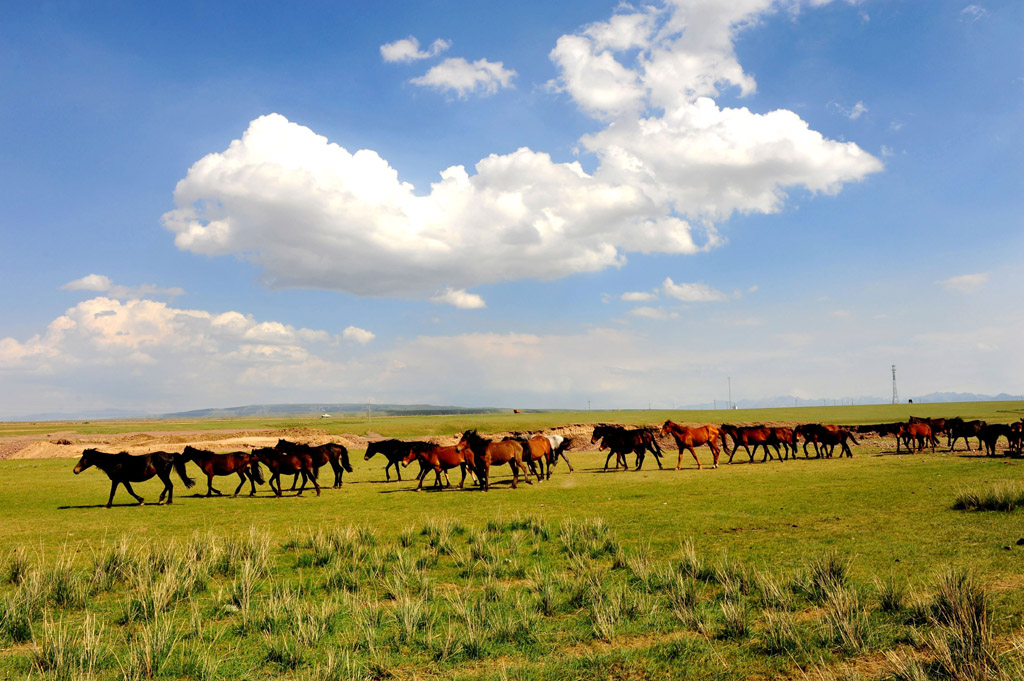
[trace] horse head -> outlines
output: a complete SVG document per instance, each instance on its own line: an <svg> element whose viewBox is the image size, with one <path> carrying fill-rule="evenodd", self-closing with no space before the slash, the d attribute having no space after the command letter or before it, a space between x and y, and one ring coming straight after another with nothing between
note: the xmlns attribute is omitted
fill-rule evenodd
<svg viewBox="0 0 1024 681"><path fill-rule="evenodd" d="M83 450L81 458L74 468L73 473L77 475L94 464L93 457L100 452L94 448L90 448Z"/></svg>

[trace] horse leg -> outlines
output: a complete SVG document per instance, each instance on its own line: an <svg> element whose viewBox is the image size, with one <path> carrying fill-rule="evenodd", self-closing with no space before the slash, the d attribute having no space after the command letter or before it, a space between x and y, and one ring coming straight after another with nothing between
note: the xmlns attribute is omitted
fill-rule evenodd
<svg viewBox="0 0 1024 681"><path fill-rule="evenodd" d="M296 472L294 476L292 485L290 489L290 491L294 491L295 490L298 483L300 473ZM303 482L303 487L305 484L305 479Z"/></svg>
<svg viewBox="0 0 1024 681"><path fill-rule="evenodd" d="M608 468L608 465L612 456L615 455L615 451L609 450L609 454L607 458L606 457L606 462L604 468L605 472ZM618 457L617 459L616 470L618 467Z"/></svg>
<svg viewBox="0 0 1024 681"><path fill-rule="evenodd" d="M635 470L640 470L645 457L646 452L644 447L640 447L634 452L636 455Z"/></svg>
<svg viewBox="0 0 1024 681"><path fill-rule="evenodd" d="M466 477L466 464L464 461L459 464L461 471L462 476L459 485L459 490L464 489L464 484Z"/></svg>
<svg viewBox="0 0 1024 681"><path fill-rule="evenodd" d="M720 452L714 439L708 441L709 448L713 451L713 468L717 470L719 460Z"/></svg>
<svg viewBox="0 0 1024 681"><path fill-rule="evenodd" d="M115 492L120 482L116 480L111 480L111 488L110 495L108 501L105 506L105 508L111 508Z"/></svg>
<svg viewBox="0 0 1024 681"><path fill-rule="evenodd" d="M161 493L158 500L158 504L163 504L166 495L168 499L167 504L173 504L173 485L170 479L169 470L168 472L159 476L162 482L164 482L165 488Z"/></svg>
<svg viewBox="0 0 1024 681"><path fill-rule="evenodd" d="M238 470L237 473L240 479L240 482L232 496L237 498L237 495L243 486L246 480L246 476L243 470ZM255 492L254 487L252 492Z"/></svg>
<svg viewBox="0 0 1024 681"><path fill-rule="evenodd" d="M490 462L484 463L482 481L483 491L489 491L489 477Z"/></svg>
<svg viewBox="0 0 1024 681"><path fill-rule="evenodd" d="M565 461L567 466L568 466L570 473L571 473L575 472L566 454L564 452L560 455Z"/></svg>
<svg viewBox="0 0 1024 681"><path fill-rule="evenodd" d="M128 481L124 481L120 484L122 484L132 497L133 497L138 501L140 506L144 504L144 499L140 496L136 494ZM113 491L112 489L111 500L113 497Z"/></svg>
<svg viewBox="0 0 1024 681"><path fill-rule="evenodd" d="M317 467L311 467L311 468L307 475L312 481L315 489L317 497L321 496L321 489L318 483L318 471ZM305 485L305 480L303 484Z"/></svg>
<svg viewBox="0 0 1024 681"><path fill-rule="evenodd" d="M206 496L210 497L212 493L216 493L218 496L223 494L219 491L212 487L212 480L214 476L212 472L207 474L208 480L208 491Z"/></svg>
<svg viewBox="0 0 1024 681"><path fill-rule="evenodd" d="M269 480L269 484L272 490L275 494L275 497L279 498L283 496L281 488L280 477L280 472L274 471ZM275 489L275 479L277 483L277 487Z"/></svg>
<svg viewBox="0 0 1024 681"><path fill-rule="evenodd" d="M512 489L517 489L519 473L518 466L514 458L509 461L510 468L512 469L513 474ZM529 483L528 475L527 475L526 479Z"/></svg>

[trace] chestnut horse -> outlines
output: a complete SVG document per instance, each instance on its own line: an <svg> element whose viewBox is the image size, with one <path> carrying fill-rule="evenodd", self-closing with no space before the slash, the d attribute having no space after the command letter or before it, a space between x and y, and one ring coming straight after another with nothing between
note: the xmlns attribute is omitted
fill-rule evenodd
<svg viewBox="0 0 1024 681"><path fill-rule="evenodd" d="M716 441L719 436L719 431L717 427L712 425L707 425L699 427L688 427L677 424L667 419L659 433L663 437L671 434L675 440L679 454L675 470L680 470L684 448L690 451L699 469L703 468L694 450L694 446L708 445L714 455L714 463L713 468L717 469L720 452Z"/></svg>
<svg viewBox="0 0 1024 681"><path fill-rule="evenodd" d="M899 453L901 440L905 443L908 452L912 451L911 441L916 440L917 444L917 451L921 451L924 447L924 443L926 439L930 441L932 452L934 453L937 440L929 424L919 422L903 424L897 432L897 453Z"/></svg>
<svg viewBox="0 0 1024 681"><path fill-rule="evenodd" d="M546 476L550 480L551 472L551 464L553 453L550 440L546 437L541 435L528 436L523 435L504 437L505 441L512 440L517 441L523 446L523 460L540 483L544 480L545 466L547 467Z"/></svg>
<svg viewBox="0 0 1024 681"><path fill-rule="evenodd" d="M220 454L187 446L182 453L182 460L186 462L194 462L204 473L208 479L208 490L206 496L210 498L211 494L222 495L220 491L212 487L212 480L214 476L222 476L237 474L240 479L239 484L232 495L236 497L248 478L251 486L250 496L255 495L255 483L261 484L265 482L259 462L251 453L242 451Z"/></svg>
<svg viewBox="0 0 1024 681"><path fill-rule="evenodd" d="M835 440L839 435L840 430L838 426L827 424L810 423L808 424L800 424L794 428L794 443L796 435L803 438L803 450L805 458L809 458L807 447L808 443L813 443L816 453L816 458L821 458L821 450L819 445Z"/></svg>
<svg viewBox="0 0 1024 681"><path fill-rule="evenodd" d="M403 467L415 460L419 460L421 465L421 472L419 476L419 483L415 491L421 491L426 474L433 469L435 473L435 487L441 489L441 475L445 474L446 485L450 487L447 471L456 467L461 468L462 476L458 488L463 489L468 468L471 475L474 464L473 453L471 449L460 451L454 446L442 446L430 443L418 442L411 445L401 462Z"/></svg>
<svg viewBox="0 0 1024 681"><path fill-rule="evenodd" d="M518 485L519 470L523 465L523 447L519 442L511 441L492 442L482 437L474 429L465 431L456 446L456 450L460 453L467 451L471 451L475 464L477 476L484 492L489 491L490 473L490 467L494 465L509 464L513 474L512 488L516 489ZM528 475L524 478L528 484L532 484Z"/></svg>
<svg viewBox="0 0 1024 681"><path fill-rule="evenodd" d="M159 451L141 455L130 455L126 452L114 453L101 452L91 448L83 451L81 458L73 470L76 475L93 465L104 472L111 481L110 495L105 507L110 508L118 485L123 485L130 495L136 499L140 505L144 505L144 499L135 493L130 483L146 481L157 475L164 484L164 488L157 503L163 504L166 495L168 504L173 503L173 485L170 478L171 468L175 470L187 488L193 487L195 483L187 474L182 456L178 454Z"/></svg>
<svg viewBox="0 0 1024 681"><path fill-rule="evenodd" d="M335 475L333 488L340 488L343 483L342 478L345 471L352 472L352 467L350 463L347 448L340 444L331 443L315 446L287 441L280 438L275 448L282 452L289 453L306 454L310 456L316 475L321 467L329 462L332 467ZM293 480L292 489L294 489L298 480L298 474Z"/></svg>
<svg viewBox="0 0 1024 681"><path fill-rule="evenodd" d="M317 481L317 471L313 463L312 456L307 452L283 452L275 448L265 447L254 449L252 453L258 461L267 466L271 473L269 484L276 497L282 497L282 490L280 480L281 474L294 474L302 476L302 484L296 496L301 496L306 486L307 482L311 480L318 496L322 493ZM273 484L277 482L276 488Z"/></svg>

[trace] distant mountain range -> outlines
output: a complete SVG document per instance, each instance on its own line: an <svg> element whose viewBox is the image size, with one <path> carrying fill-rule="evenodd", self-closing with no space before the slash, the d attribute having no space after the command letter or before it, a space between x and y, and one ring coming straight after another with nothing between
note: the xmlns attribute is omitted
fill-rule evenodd
<svg viewBox="0 0 1024 681"><path fill-rule="evenodd" d="M293 403L289 404L262 404L223 408L212 408L162 414L151 414L139 411L112 409L57 413L0 416L0 420L15 421L66 421L150 418L162 419L193 418L225 419L258 416L319 415L325 413L335 416L366 414L367 403ZM734 401L735 406L740 409L887 404L892 398L871 397L806 399L790 396L776 396L768 398ZM370 404L371 414L380 416L411 415L488 414L508 413L513 410L507 408L442 406L426 404ZM987 395L972 393L938 392L919 396L909 396L900 402L911 400L915 403L971 402L992 401L1024 401L1024 395L997 394ZM722 401L684 405L676 405L675 409L726 409L728 404ZM523 409L524 412L555 411L570 411L550 409Z"/></svg>

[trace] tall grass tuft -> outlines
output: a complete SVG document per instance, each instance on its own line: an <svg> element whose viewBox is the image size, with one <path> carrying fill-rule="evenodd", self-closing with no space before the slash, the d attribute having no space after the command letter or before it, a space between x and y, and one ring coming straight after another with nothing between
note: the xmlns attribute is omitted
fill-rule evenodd
<svg viewBox="0 0 1024 681"><path fill-rule="evenodd" d="M79 630L75 631L61 620L55 623L51 621L44 621L38 632L34 632L32 642L31 667L52 679L68 680L82 678L90 678L99 670L106 667L110 656L104 641L104 629L97 624L94 617L87 615Z"/></svg>
<svg viewBox="0 0 1024 681"><path fill-rule="evenodd" d="M957 491L952 508L956 510L977 511L998 511L1009 512L1024 506L1024 487L1016 484L1002 483L981 491L977 491L964 488Z"/></svg>
<svg viewBox="0 0 1024 681"><path fill-rule="evenodd" d="M16 547L9 555L4 567L4 577L7 583L17 585L21 583L32 568L32 562L26 550L21 547Z"/></svg>
<svg viewBox="0 0 1024 681"><path fill-rule="evenodd" d="M837 583L829 584L825 582L824 609L822 617L823 632L826 640L831 644L850 654L858 654L864 652L868 647L869 640L872 632L867 612L862 609L857 591L851 588L847 588Z"/></svg>
<svg viewBox="0 0 1024 681"><path fill-rule="evenodd" d="M822 603L838 588L845 588L849 581L850 561L833 549L812 560L804 574L798 580L795 586L798 590L803 592L807 598L816 603Z"/></svg>
<svg viewBox="0 0 1024 681"><path fill-rule="evenodd" d="M118 661L121 668L123 681L134 681L138 679L151 679L163 673L170 661L171 655L181 639L173 615L161 615L141 625L127 645L126 658Z"/></svg>
<svg viewBox="0 0 1024 681"><path fill-rule="evenodd" d="M955 681L986 681L1000 676L1001 671L992 636L991 623L991 600L988 594L974 578L966 572L951 570L940 575L931 606L931 616L936 629L929 633L928 642L936 657L935 665L941 677Z"/></svg>
<svg viewBox="0 0 1024 681"><path fill-rule="evenodd" d="M720 637L727 640L736 640L745 638L750 634L749 618L746 603L726 599L721 602L720 606L723 622Z"/></svg>
<svg viewBox="0 0 1024 681"><path fill-rule="evenodd" d="M895 575L891 575L886 580L881 580L876 577L874 581L878 597L880 611L888 613L894 613L902 611L907 600L908 594L908 586L906 582L897 579Z"/></svg>
<svg viewBox="0 0 1024 681"><path fill-rule="evenodd" d="M761 641L761 647L764 652L773 655L786 655L793 657L803 650L803 641L793 615L789 612L772 610L764 610L762 618Z"/></svg>

